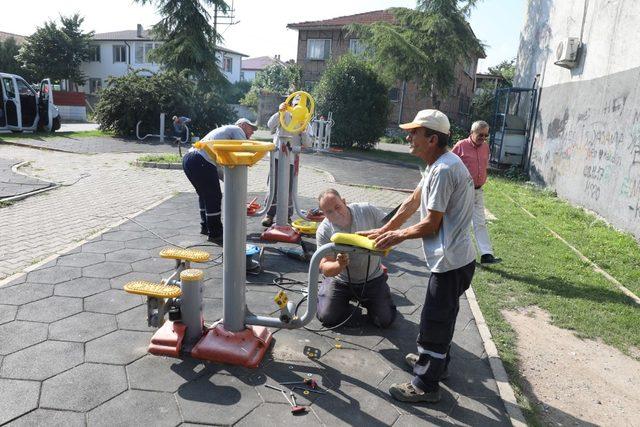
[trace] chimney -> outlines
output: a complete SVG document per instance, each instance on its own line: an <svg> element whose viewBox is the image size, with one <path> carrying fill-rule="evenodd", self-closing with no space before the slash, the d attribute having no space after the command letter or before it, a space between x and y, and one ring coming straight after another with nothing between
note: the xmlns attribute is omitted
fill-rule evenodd
<svg viewBox="0 0 640 427"><path fill-rule="evenodd" d="M143 36L143 26L141 24L137 24L137 36L138 38L142 38Z"/></svg>
<svg viewBox="0 0 640 427"><path fill-rule="evenodd" d="M276 54L275 57L276 60L280 61L280 55L278 54Z"/></svg>

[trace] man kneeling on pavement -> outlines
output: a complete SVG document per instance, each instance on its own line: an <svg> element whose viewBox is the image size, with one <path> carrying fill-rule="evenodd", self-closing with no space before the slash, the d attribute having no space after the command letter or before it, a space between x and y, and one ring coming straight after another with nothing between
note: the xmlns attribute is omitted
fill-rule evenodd
<svg viewBox="0 0 640 427"><path fill-rule="evenodd" d="M338 253L335 257L327 256L320 261L320 271L325 277L319 288L317 317L325 327L333 327L346 323L356 308L349 303L353 300L360 303L367 311L368 317L374 325L386 329L396 317L396 308L392 301L389 287L387 283L387 275L382 268L380 256L375 255ZM347 204L335 189L327 189L318 196L319 206L325 214L325 220L318 226L316 237L318 247L330 242L332 235L339 232L349 233L381 227L385 214L379 209L367 203L355 203Z"/></svg>

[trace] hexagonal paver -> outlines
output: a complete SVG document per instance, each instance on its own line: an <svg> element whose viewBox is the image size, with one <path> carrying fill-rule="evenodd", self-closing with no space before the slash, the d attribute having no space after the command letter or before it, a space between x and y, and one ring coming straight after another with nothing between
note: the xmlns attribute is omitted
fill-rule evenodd
<svg viewBox="0 0 640 427"><path fill-rule="evenodd" d="M146 250L168 246L166 242L158 238L143 237L138 239L131 240L125 241L125 247L135 249L142 249Z"/></svg>
<svg viewBox="0 0 640 427"><path fill-rule="evenodd" d="M151 258L136 262L131 265L134 271L146 272L151 273L163 273L169 271L175 267L175 261L173 260L165 259L157 257L158 258Z"/></svg>
<svg viewBox="0 0 640 427"><path fill-rule="evenodd" d="M126 231L121 230L115 231L108 232L102 235L102 240L110 240L121 241L125 242L131 240L137 239L143 236L145 232L139 231Z"/></svg>
<svg viewBox="0 0 640 427"><path fill-rule="evenodd" d="M106 240L104 241L99 241L87 243L82 246L82 252L95 253L99 253L104 254L118 250L124 248L124 243L120 241L110 241Z"/></svg>
<svg viewBox="0 0 640 427"><path fill-rule="evenodd" d="M49 338L53 340L80 342L86 342L98 337L105 335L117 329L116 319L114 315L82 312L75 315L51 324L49 327Z"/></svg>
<svg viewBox="0 0 640 427"><path fill-rule="evenodd" d="M5 305L0 305L0 324L6 323L15 320L15 318L17 311L18 307L17 306Z"/></svg>
<svg viewBox="0 0 640 427"><path fill-rule="evenodd" d="M53 426L76 427L84 427L85 425L84 414L68 411L64 411L41 409L37 409L15 420L8 425L12 427Z"/></svg>
<svg viewBox="0 0 640 427"><path fill-rule="evenodd" d="M154 331L158 328L148 326L147 319L147 309L146 305L141 305L121 313L116 316L118 328L124 330L147 331Z"/></svg>
<svg viewBox="0 0 640 427"><path fill-rule="evenodd" d="M257 407L262 402L253 386L245 384L237 378L229 375L214 375L210 378L206 376L182 386L175 395L178 401L185 422L212 423L228 425L233 424Z"/></svg>
<svg viewBox="0 0 640 427"><path fill-rule="evenodd" d="M32 381L24 381L0 378L0 424L3 424L13 419L34 409L38 406L38 396L40 388L40 384Z"/></svg>
<svg viewBox="0 0 640 427"><path fill-rule="evenodd" d="M188 358L183 360L172 358L151 355L147 355L131 364L126 367L130 388L135 389L170 392L174 392L182 385L197 378L202 372L204 368L203 362Z"/></svg>
<svg viewBox="0 0 640 427"><path fill-rule="evenodd" d="M36 380L40 381L76 366L82 363L84 350L82 343L76 343L53 341L46 341L41 343L6 356L3 362L2 369L2 376L8 378Z"/></svg>
<svg viewBox="0 0 640 427"><path fill-rule="evenodd" d="M288 404L284 403L284 398L280 394L280 399L282 403L264 403L250 413L238 422L235 426L248 426L252 427L259 426L273 426L282 425L286 416L286 426L320 426L322 425L313 412L309 412L305 415L295 416L288 414Z"/></svg>
<svg viewBox="0 0 640 427"><path fill-rule="evenodd" d="M115 425L126 426L174 426L180 423L181 419L177 404L172 394L158 392L134 390L129 390L106 403L92 410L88 415L88 425L110 427Z"/></svg>
<svg viewBox="0 0 640 427"><path fill-rule="evenodd" d="M0 325L0 354L6 355L46 340L47 336L47 329L48 325L40 323L18 321L14 321Z"/></svg>
<svg viewBox="0 0 640 427"><path fill-rule="evenodd" d="M85 358L87 362L102 362L112 364L128 364L139 358L147 354L147 350L152 334L147 332L131 331L122 331L118 330L109 334L86 343Z"/></svg>
<svg viewBox="0 0 640 427"><path fill-rule="evenodd" d="M50 285L36 284L24 283L22 284L0 288L0 300L3 304L16 305L20 305L52 296L54 288Z"/></svg>
<svg viewBox="0 0 640 427"><path fill-rule="evenodd" d="M80 252L78 253L70 254L61 256L58 260L57 265L63 266L80 267L84 267L99 263L105 261L105 257L104 254L94 253Z"/></svg>
<svg viewBox="0 0 640 427"><path fill-rule="evenodd" d="M133 271L130 265L126 263L114 262L105 262L84 268L83 267L82 272L83 276L90 277L105 278L110 279Z"/></svg>
<svg viewBox="0 0 640 427"><path fill-rule="evenodd" d="M48 268L42 268L28 273L27 280L28 282L32 283L55 284L68 281L77 278L81 276L81 269L76 267L56 266Z"/></svg>
<svg viewBox="0 0 640 427"><path fill-rule="evenodd" d="M112 279L110 281L111 288L116 289L123 289L124 285L131 281L141 280L153 282L158 283L161 279L161 275L154 273L150 273L136 272L134 271Z"/></svg>
<svg viewBox="0 0 640 427"><path fill-rule="evenodd" d="M57 296L53 296L48 298L20 306L17 315L17 320L27 320L37 322L44 322L49 323L64 318L82 311L82 299L78 298L63 297Z"/></svg>
<svg viewBox="0 0 640 427"><path fill-rule="evenodd" d="M371 351L363 350L358 351L357 357L354 357L353 352L347 349L334 349L320 359L323 365L326 365L334 369L334 373L337 377L331 376L330 378L333 383L340 386L345 383L357 386L370 385L375 387L378 384L391 372L391 368L387 364L377 353Z"/></svg>
<svg viewBox="0 0 640 427"><path fill-rule="evenodd" d="M43 382L40 402L40 406L56 409L63 409L84 412L94 408L121 393L127 389L126 375L122 366L86 363L60 374Z"/></svg>
<svg viewBox="0 0 640 427"><path fill-rule="evenodd" d="M364 388L345 385L338 390L327 390L328 395L321 395L314 403L313 408L323 425L336 425L340 424L361 425L392 425L400 415L393 405L378 393L375 388Z"/></svg>
<svg viewBox="0 0 640 427"><path fill-rule="evenodd" d="M96 312L101 313L116 314L127 310L143 303L143 297L137 295L129 294L122 290L111 289L101 293L85 298L84 306L86 311Z"/></svg>
<svg viewBox="0 0 640 427"><path fill-rule="evenodd" d="M106 254L106 260L109 261L128 263L131 263L149 258L148 250L138 249L123 249L113 252Z"/></svg>
<svg viewBox="0 0 640 427"><path fill-rule="evenodd" d="M86 277L82 277L71 281L55 285L54 294L56 295L82 298L102 292L111 288L109 280L110 279Z"/></svg>

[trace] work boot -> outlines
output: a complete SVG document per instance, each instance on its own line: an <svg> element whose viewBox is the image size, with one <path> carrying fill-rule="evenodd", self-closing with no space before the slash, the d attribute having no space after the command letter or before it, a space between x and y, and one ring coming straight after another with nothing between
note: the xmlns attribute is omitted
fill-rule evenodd
<svg viewBox="0 0 640 427"><path fill-rule="evenodd" d="M223 234L218 234L220 235L209 235L207 240L220 246L224 245L223 244Z"/></svg>
<svg viewBox="0 0 640 427"><path fill-rule="evenodd" d="M270 227L273 223L273 217L272 217L268 215L264 217L261 223L262 226L266 227Z"/></svg>
<svg viewBox="0 0 640 427"><path fill-rule="evenodd" d="M200 234L204 235L208 235L209 234L208 227L207 229L206 225L201 225L201 227Z"/></svg>
<svg viewBox="0 0 640 427"><path fill-rule="evenodd" d="M492 254L483 254L481 257L481 264L494 264L499 263L503 260L501 258L497 258Z"/></svg>
<svg viewBox="0 0 640 427"><path fill-rule="evenodd" d="M410 383L404 383L400 384L393 384L389 389L390 394L394 399L405 402L416 403L422 402L433 403L440 401L441 397L441 393L439 388L431 392L423 392Z"/></svg>

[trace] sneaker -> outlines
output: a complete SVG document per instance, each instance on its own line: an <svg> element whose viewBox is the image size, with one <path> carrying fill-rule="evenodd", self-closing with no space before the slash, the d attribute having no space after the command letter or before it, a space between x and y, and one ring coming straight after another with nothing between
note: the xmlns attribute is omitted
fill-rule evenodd
<svg viewBox="0 0 640 427"><path fill-rule="evenodd" d="M419 358L419 355L413 353L409 353L405 356L405 360L409 367L413 370ZM447 367L440 377L440 381L446 380L449 376L448 367Z"/></svg>
<svg viewBox="0 0 640 427"><path fill-rule="evenodd" d="M270 227L273 223L273 217L269 216L265 216L260 224L265 227Z"/></svg>
<svg viewBox="0 0 640 427"><path fill-rule="evenodd" d="M503 260L501 258L497 258L493 256L495 255L489 254L483 254L481 257L481 264L494 264L499 263Z"/></svg>
<svg viewBox="0 0 640 427"><path fill-rule="evenodd" d="M394 384L389 388L389 392L394 399L405 402L416 403L422 402L433 403L440 401L441 397L440 388L432 392L423 392L415 387L410 383L403 383L401 384Z"/></svg>
<svg viewBox="0 0 640 427"><path fill-rule="evenodd" d="M200 234L204 235L208 235L209 234L208 229L206 226L201 225L201 227Z"/></svg>

